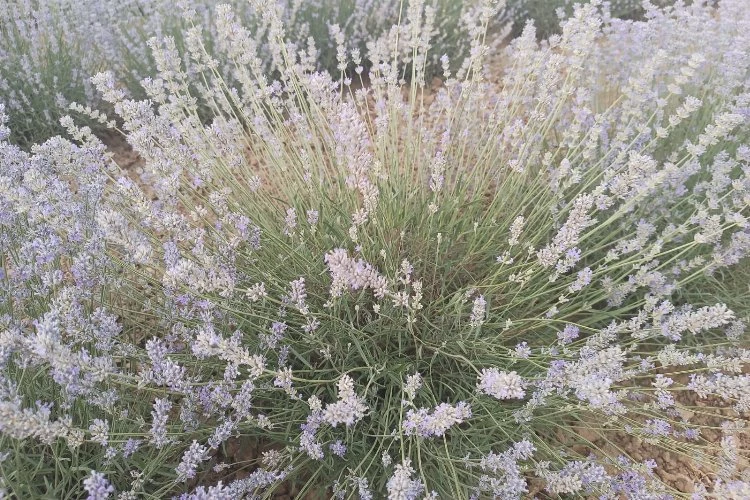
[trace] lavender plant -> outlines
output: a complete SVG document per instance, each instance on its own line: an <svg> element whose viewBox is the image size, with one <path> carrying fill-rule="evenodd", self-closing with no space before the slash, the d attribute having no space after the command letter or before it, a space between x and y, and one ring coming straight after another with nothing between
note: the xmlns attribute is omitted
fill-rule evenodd
<svg viewBox="0 0 750 500"><path fill-rule="evenodd" d="M82 446L89 465L70 467L88 498L263 498L283 488L324 498L518 498L535 495L617 498L743 498L748 492L745 421L749 406L746 284L717 278L747 269L748 238L750 17L741 0L647 8L646 21L624 21L601 15L599 2L577 7L559 35L539 43L532 24L507 48L501 82L492 84L485 71L490 53L486 30L501 5L486 1L469 32L470 57L459 66L440 56L445 82L436 90L425 85L431 55L432 12L419 1L409 3L401 27L368 44L368 51L337 54L355 72L334 77L319 71L313 56L289 43L279 12L259 0L277 80L264 73L256 42L228 5L216 8L216 44L208 50L198 20L185 34L185 55L169 37L150 42L159 73L142 81L149 100L129 99L112 73L100 73L92 80L122 122L121 131L144 162L141 172L111 170L101 144L87 131L63 120L79 147L56 138L23 162L58 151L89 175L112 177L85 219L107 245L101 256L117 279L95 303L109 311L85 339L104 360L76 364L93 368L88 392L69 389L53 358L36 358L37 380L73 401L68 433L46 434L0 428L16 462L0 461L5 477L19 477L27 447ZM3 336L10 415L32 412L41 388L22 384L27 353L13 339L54 331L54 316L43 307L25 332ZM262 440L264 452L249 458L230 451L239 438ZM72 336L58 336L58 352L84 352ZM671 459L690 469L690 482L673 481ZM6 481L6 489L18 496L25 485ZM5 185L28 182L20 173ZM207 124L200 109L213 110Z"/></svg>

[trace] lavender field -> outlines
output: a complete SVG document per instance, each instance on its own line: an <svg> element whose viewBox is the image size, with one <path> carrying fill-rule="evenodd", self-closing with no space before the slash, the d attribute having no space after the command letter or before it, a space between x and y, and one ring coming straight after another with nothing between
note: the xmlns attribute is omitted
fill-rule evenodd
<svg viewBox="0 0 750 500"><path fill-rule="evenodd" d="M0 499L301 499L659 499L750 499L750 23L749 0L227 0L0 0Z"/></svg>

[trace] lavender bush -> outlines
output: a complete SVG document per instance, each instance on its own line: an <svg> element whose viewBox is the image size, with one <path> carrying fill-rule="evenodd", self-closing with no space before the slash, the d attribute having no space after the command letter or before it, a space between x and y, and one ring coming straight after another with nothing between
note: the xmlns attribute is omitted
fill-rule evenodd
<svg viewBox="0 0 750 500"><path fill-rule="evenodd" d="M337 50L338 63L354 70L331 78L308 52L290 44L280 12L257 0L277 78L269 77L251 31L244 29L230 6L217 6L214 29L193 20L182 54L170 36L150 41L158 72L141 82L148 99L132 100L111 71L95 75L93 82L116 114L125 138L144 161L139 171L119 170L90 130L63 119L73 142L55 138L27 153L2 142L4 327L0 342L3 373L0 476L7 494L33 499L47 484L89 498L266 498L283 489L301 496L348 498L519 498L530 495L614 498L747 498L750 485L744 444L750 397L747 309L748 195L750 188L749 14L742 0L646 8L645 21L622 21L603 14L599 2L577 7L558 35L539 43L531 23L503 54L501 80L495 84L485 69L495 64L486 30L502 5L486 1L468 29L469 57L459 65L433 48L433 14L420 0L409 3L400 27L367 44L367 52ZM442 65L443 85L429 88L425 69L436 56ZM231 451L250 439L263 443L256 457ZM686 468L690 481L673 481L667 457ZM207 28L216 30L212 47L204 43Z"/></svg>

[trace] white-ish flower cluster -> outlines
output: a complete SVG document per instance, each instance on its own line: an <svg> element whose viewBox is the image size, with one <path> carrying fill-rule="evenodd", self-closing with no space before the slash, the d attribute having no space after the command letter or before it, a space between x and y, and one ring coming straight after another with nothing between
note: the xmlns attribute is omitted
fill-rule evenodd
<svg viewBox="0 0 750 500"><path fill-rule="evenodd" d="M728 401L736 401L735 407L736 411L743 413L750 412L750 375L728 375L721 373L716 373L711 375L695 374L691 375L688 388L694 391L701 398L706 398L710 395L718 396Z"/></svg>
<svg viewBox="0 0 750 500"><path fill-rule="evenodd" d="M406 417L402 423L402 428L405 435L410 436L415 435L423 438L442 437L453 425L458 425L471 418L472 413L470 405L465 402L460 402L455 405L451 405L447 403L442 403L435 407L432 412L426 408L422 408L415 410L411 409L407 412Z"/></svg>
<svg viewBox="0 0 750 500"><path fill-rule="evenodd" d="M470 319L470 325L472 328L476 328L480 326L484 323L485 319L487 302L481 294L474 299Z"/></svg>
<svg viewBox="0 0 750 500"><path fill-rule="evenodd" d="M378 273L376 269L370 264L361 259L352 259L345 249L337 249L325 254L325 261L332 278L330 293L332 297L338 297L346 290L360 290L371 289L376 297L383 298L388 291L388 283L386 278Z"/></svg>
<svg viewBox="0 0 750 500"><path fill-rule="evenodd" d="M625 354L620 346L616 346L594 353L590 353L586 356L582 355L581 359L566 366L565 371L566 383L574 389L578 398L587 402L593 407L611 413L622 413L625 409L619 401L619 396L612 390L615 383L624 379L625 373L623 367L625 359Z"/></svg>
<svg viewBox="0 0 750 500"><path fill-rule="evenodd" d="M519 462L529 460L536 449L529 440L521 440L505 451L500 453L491 452L481 458L479 466L484 473L480 477L479 483L476 489L476 494L472 495L473 499L481 498L481 493L490 493L494 498L509 499L521 498L528 491L527 482Z"/></svg>
<svg viewBox="0 0 750 500"><path fill-rule="evenodd" d="M509 399L519 399L524 398L525 394L524 388L526 384L521 376L514 371L508 372L500 371L496 368L484 368L478 378L477 389L481 392L500 400Z"/></svg>
<svg viewBox="0 0 750 500"><path fill-rule="evenodd" d="M417 393L422 386L423 381L421 376L418 372L407 376L406 381L404 385L404 391L407 397L405 401L412 402L416 396Z"/></svg>
<svg viewBox="0 0 750 500"><path fill-rule="evenodd" d="M69 422L52 420L51 410L48 405L40 405L35 409L22 407L19 400L14 401L0 401L0 432L16 439L37 438L41 443L52 444L58 437L67 438L70 430Z"/></svg>
<svg viewBox="0 0 750 500"><path fill-rule="evenodd" d="M339 380L337 385L338 391L338 401L327 404L323 412L323 419L334 427L342 423L349 427L354 425L366 415L368 408L363 399L355 393L353 379L347 375L343 375Z"/></svg>
<svg viewBox="0 0 750 500"><path fill-rule="evenodd" d="M197 469L201 462L209 459L208 450L205 446L201 445L196 441L193 441L188 449L184 453L181 461L176 470L178 480L183 481L195 477Z"/></svg>
<svg viewBox="0 0 750 500"><path fill-rule="evenodd" d="M524 216L519 216L515 218L510 227L510 236L508 240L508 245L513 246L518 244L520 236L526 222Z"/></svg>
<svg viewBox="0 0 750 500"><path fill-rule="evenodd" d="M402 463L395 466L393 472L386 485L388 496L388 500L417 500L424 490L424 486L421 480L412 478L415 472L414 468L411 465L411 461L407 459Z"/></svg>

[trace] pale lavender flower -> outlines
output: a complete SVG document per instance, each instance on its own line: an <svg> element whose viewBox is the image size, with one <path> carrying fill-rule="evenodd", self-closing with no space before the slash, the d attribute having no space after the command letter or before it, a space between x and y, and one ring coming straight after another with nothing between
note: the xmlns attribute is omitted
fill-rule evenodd
<svg viewBox="0 0 750 500"><path fill-rule="evenodd" d="M528 346L527 342L523 342L518 344L513 352L518 358L523 359L528 359L532 352L531 348Z"/></svg>
<svg viewBox="0 0 750 500"><path fill-rule="evenodd" d="M564 328L562 332L558 332L558 339L561 344L565 345L570 343L574 341L579 335L580 330L578 326L570 324L567 324Z"/></svg>
<svg viewBox="0 0 750 500"><path fill-rule="evenodd" d="M122 454L124 458L128 458L134 454L140 447L142 443L142 441L138 439L132 438L128 438L128 440L123 444L122 449Z"/></svg>
<svg viewBox="0 0 750 500"><path fill-rule="evenodd" d="M441 191L444 183L444 173L446 165L446 160L442 152L438 152L435 156L430 167L431 172L429 182L429 187L433 192L437 193Z"/></svg>
<svg viewBox="0 0 750 500"><path fill-rule="evenodd" d="M145 381L154 383L158 385L163 385L177 391L183 391L187 384L186 375L186 369L167 357L168 351L167 347L161 339L151 338L146 343L146 351L152 363L151 368L141 372L141 376Z"/></svg>
<svg viewBox="0 0 750 500"><path fill-rule="evenodd" d="M408 401L413 401L416 395L417 391L421 388L422 384L422 376L418 372L407 376L406 382L404 386L404 392L406 393Z"/></svg>
<svg viewBox="0 0 750 500"><path fill-rule="evenodd" d="M323 447L316 437L317 432L323 422L322 413L320 406L320 401L314 397L309 402L311 409L311 413L307 418L305 423L301 425L302 434L300 436L300 445L299 449L307 454L311 458L315 460L321 460L324 458Z"/></svg>
<svg viewBox="0 0 750 500"><path fill-rule="evenodd" d="M109 422L105 419L94 419L92 423L89 427L89 432L90 430L92 440L96 442L102 446L107 446L109 439Z"/></svg>
<svg viewBox="0 0 750 500"><path fill-rule="evenodd" d="M509 372L502 372L495 368L483 368L476 388L481 392L500 400L507 399L522 399L525 395L524 387L526 384L522 377L518 375L515 371Z"/></svg>
<svg viewBox="0 0 750 500"><path fill-rule="evenodd" d="M288 299L290 303L296 307L301 314L307 315L309 312L306 302L307 295L305 285L305 281L304 277L300 277L299 279L295 280L290 283L291 290Z"/></svg>
<svg viewBox="0 0 750 500"><path fill-rule="evenodd" d="M340 439L329 445L331 452L338 457L342 457L346 454L347 448Z"/></svg>
<svg viewBox="0 0 750 500"><path fill-rule="evenodd" d="M370 488L369 482L367 478L361 477L355 477L351 479L355 483L357 488L357 492L359 496L359 500L373 500L373 495Z"/></svg>
<svg viewBox="0 0 750 500"><path fill-rule="evenodd" d="M725 480L717 479L714 485L714 496L733 500L740 500L750 498L750 481L738 480Z"/></svg>
<svg viewBox="0 0 750 500"><path fill-rule="evenodd" d="M211 449L218 449L220 445L230 438L235 431L237 424L234 420L227 420L216 427L212 436L208 440L208 444Z"/></svg>
<svg viewBox="0 0 750 500"><path fill-rule="evenodd" d="M277 348L278 344L283 338L283 333L287 330L288 326L285 322L273 322L270 329L271 333L269 334L262 334L259 336L263 347L267 348L272 350Z"/></svg>
<svg viewBox="0 0 750 500"><path fill-rule="evenodd" d="M416 472L407 458L402 464L397 464L392 475L387 482L386 486L388 494L388 500L416 500L424 490L424 486L420 479L412 479L412 475Z"/></svg>
<svg viewBox="0 0 750 500"><path fill-rule="evenodd" d="M523 229L525 223L525 219L522 215L515 218L510 227L510 236L508 240L508 245L513 246L519 243L519 238Z"/></svg>
<svg viewBox="0 0 750 500"><path fill-rule="evenodd" d="M292 385L293 384L292 377L292 371L290 367L285 367L278 370L276 376L274 380L274 386L278 387L282 389L290 395L296 393Z"/></svg>
<svg viewBox="0 0 750 500"><path fill-rule="evenodd" d="M194 440L189 447L184 453L181 461L176 470L178 481L184 481L188 479L192 479L195 475L200 464L209 458L208 449Z"/></svg>
<svg viewBox="0 0 750 500"><path fill-rule="evenodd" d="M661 419L651 419L647 420L643 429L644 433L654 436L659 436L666 437L670 435L672 431L672 426L667 422Z"/></svg>
<svg viewBox="0 0 750 500"><path fill-rule="evenodd" d="M595 201L594 197L586 192L576 197L567 220L554 237L552 242L536 253L540 264L545 267L550 267L556 265L560 256L565 252L574 248L578 243L582 231L594 223L590 213Z"/></svg>
<svg viewBox="0 0 750 500"><path fill-rule="evenodd" d="M242 383L239 391L234 396L231 406L235 411L237 418L242 419L250 416L250 411L252 407L252 400L255 389L255 385L252 380L247 380Z"/></svg>
<svg viewBox="0 0 750 500"><path fill-rule="evenodd" d="M246 293L247 297L253 302L257 302L259 300L268 296L268 294L266 291L264 283L260 282L255 284L251 287L250 287Z"/></svg>
<svg viewBox="0 0 750 500"><path fill-rule="evenodd" d="M167 430L166 425L172 405L170 401L165 398L157 398L153 404L152 419L152 425L150 431L150 441L157 449L161 449L172 441L167 435Z"/></svg>
<svg viewBox="0 0 750 500"><path fill-rule="evenodd" d="M560 471L554 472L547 472L542 475L547 482L547 490L554 494L572 494L590 491L589 487L606 482L609 478L605 470L602 466L590 461L573 461L566 464Z"/></svg>
<svg viewBox="0 0 750 500"><path fill-rule="evenodd" d="M338 386L338 401L327 404L323 412L323 419L334 427L341 423L345 424L348 427L353 425L364 417L368 409L367 405L364 403L364 399L356 395L354 391L354 382L349 375L344 375L339 379Z"/></svg>
<svg viewBox="0 0 750 500"><path fill-rule="evenodd" d="M697 440L700 436L700 429L690 428L691 429L686 429L683 433L683 437L688 440Z"/></svg>
<svg viewBox="0 0 750 500"><path fill-rule="evenodd" d="M521 498L528 490L526 480L518 462L530 459L536 449L528 440L523 440L516 443L509 449L501 453L491 452L481 458L479 466L485 474L481 475L476 489L480 492L489 492L496 498Z"/></svg>
<svg viewBox="0 0 750 500"><path fill-rule="evenodd" d="M571 293L579 291L591 283L593 273L589 267L587 267L577 273L577 277L575 281L570 285L568 289Z"/></svg>
<svg viewBox="0 0 750 500"><path fill-rule="evenodd" d="M371 289L376 297L383 298L386 294L388 290L388 284L386 279L378 273L376 269L368 263L361 259L356 260L349 257L345 249L337 249L330 252L325 255L325 260L332 278L331 291L330 289L331 296L336 297L341 296L342 292L347 289L355 290L366 289Z"/></svg>
<svg viewBox="0 0 750 500"><path fill-rule="evenodd" d="M83 481L83 485L88 495L86 500L105 500L110 497L111 494L115 492L115 488L110 483L103 474L92 470L89 476Z"/></svg>
<svg viewBox="0 0 750 500"><path fill-rule="evenodd" d="M297 225L297 219L296 210L292 207L287 209L286 214L285 221L284 234L287 236L292 236Z"/></svg>
<svg viewBox="0 0 750 500"><path fill-rule="evenodd" d="M474 299L473 304L470 320L470 325L472 328L476 328L480 326L484 323L485 319L486 309L486 302L483 296L479 295Z"/></svg>
<svg viewBox="0 0 750 500"><path fill-rule="evenodd" d="M454 425L458 425L471 418L471 406L465 402L459 402L454 406L447 403L440 403L431 413L427 408L422 408L408 411L402 425L405 434L409 436L414 435L424 438L441 437Z"/></svg>
<svg viewBox="0 0 750 500"><path fill-rule="evenodd" d="M318 222L319 218L319 212L316 210L307 210L306 215L307 213L307 221L310 226L316 226Z"/></svg>

